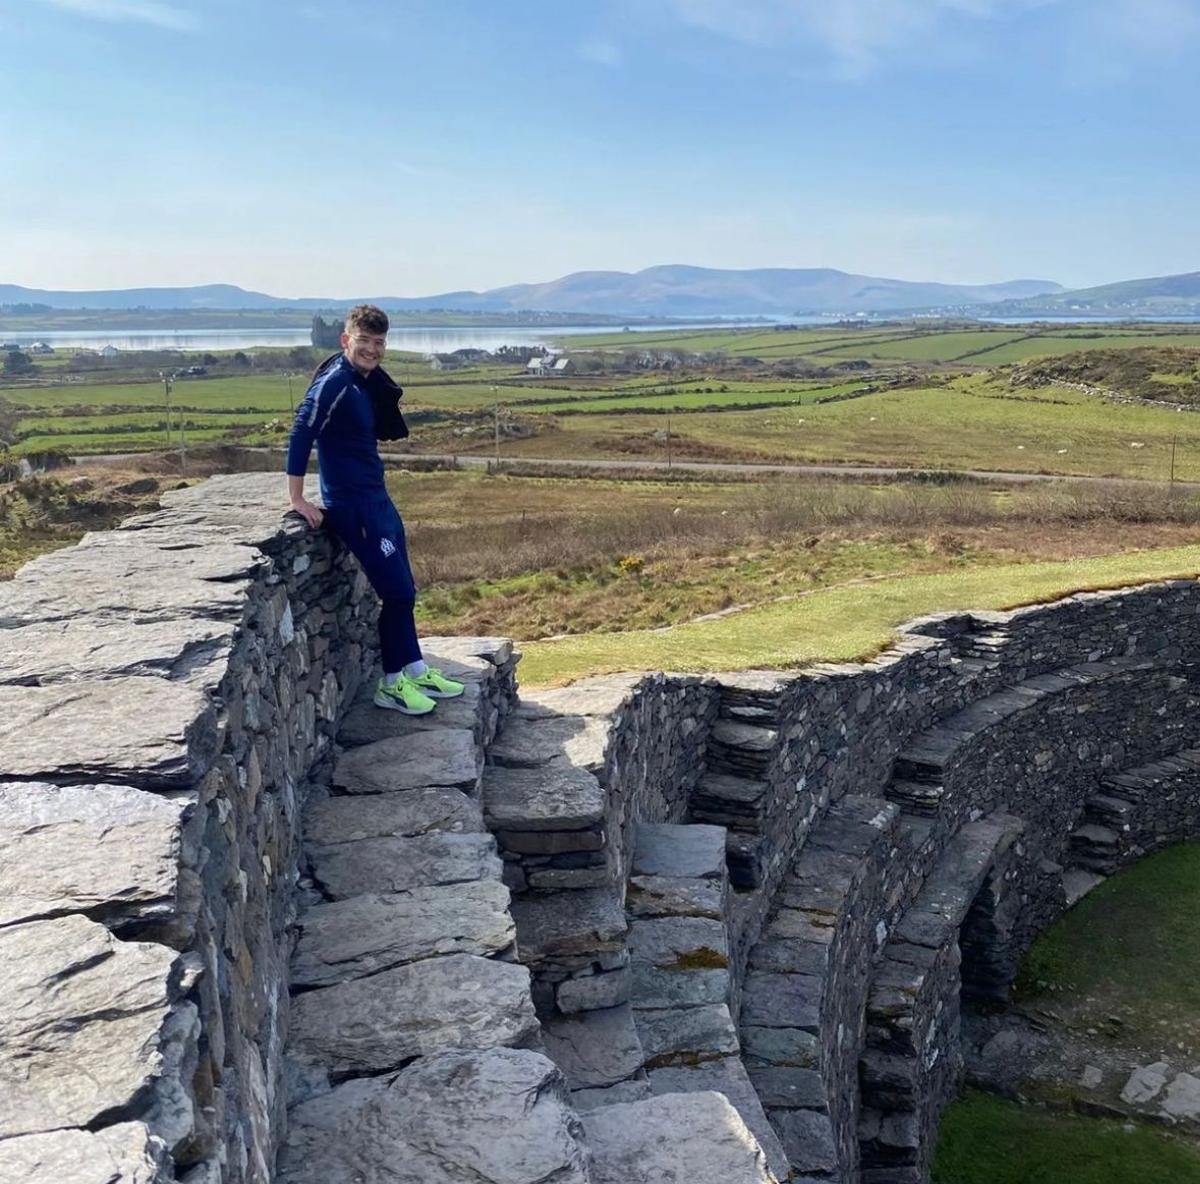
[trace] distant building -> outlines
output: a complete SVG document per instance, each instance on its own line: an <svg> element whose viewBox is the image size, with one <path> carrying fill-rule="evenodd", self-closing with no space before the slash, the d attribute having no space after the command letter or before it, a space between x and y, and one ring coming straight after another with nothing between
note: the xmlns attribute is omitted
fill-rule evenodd
<svg viewBox="0 0 1200 1184"><path fill-rule="evenodd" d="M576 368L574 363L570 358L562 357L554 361L552 368L553 373L557 376L567 376L575 373Z"/></svg>
<svg viewBox="0 0 1200 1184"><path fill-rule="evenodd" d="M28 346L27 353L43 355L53 354L54 350L48 343L41 341L37 341Z"/></svg>
<svg viewBox="0 0 1200 1184"><path fill-rule="evenodd" d="M529 358L525 368L527 374L542 375L548 372L547 359L541 356Z"/></svg>
<svg viewBox="0 0 1200 1184"><path fill-rule="evenodd" d="M431 357L430 364L431 369L437 371L444 371L461 369L465 363L463 360L453 354L435 354Z"/></svg>
<svg viewBox="0 0 1200 1184"><path fill-rule="evenodd" d="M118 348L110 344L103 346L99 351L99 357L108 359L117 357L120 352Z"/></svg>

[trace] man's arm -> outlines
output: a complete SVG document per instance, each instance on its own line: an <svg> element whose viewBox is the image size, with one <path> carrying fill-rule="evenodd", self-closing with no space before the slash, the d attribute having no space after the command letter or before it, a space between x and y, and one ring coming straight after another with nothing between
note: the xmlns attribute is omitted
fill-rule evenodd
<svg viewBox="0 0 1200 1184"><path fill-rule="evenodd" d="M289 474L287 479L288 487L288 496L290 509L300 514L312 529L319 528L323 520L323 513L322 509L306 499L303 492L304 484L304 476Z"/></svg>

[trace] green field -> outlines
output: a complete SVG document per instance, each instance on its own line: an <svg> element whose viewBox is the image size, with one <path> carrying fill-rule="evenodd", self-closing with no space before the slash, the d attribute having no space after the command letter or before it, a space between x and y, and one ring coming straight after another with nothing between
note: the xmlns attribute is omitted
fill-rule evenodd
<svg viewBox="0 0 1200 1184"><path fill-rule="evenodd" d="M1127 1126L1119 1122L1050 1113L979 1093L972 1093L946 1109L942 1119L932 1174L932 1184L1200 1184L1200 1153L1193 1145L1156 1130Z"/></svg>
<svg viewBox="0 0 1200 1184"><path fill-rule="evenodd" d="M929 575L905 576L817 590L805 596L750 609L714 620L691 622L672 629L572 636L523 644L522 682L534 685L568 682L590 674L630 670L716 671L755 668L793 668L821 661L867 660L888 646L897 625L928 612L961 609L1003 609L1060 598L1074 592L1172 578L1195 578L1200 572L1200 546L1131 552L1071 561L997 565Z"/></svg>

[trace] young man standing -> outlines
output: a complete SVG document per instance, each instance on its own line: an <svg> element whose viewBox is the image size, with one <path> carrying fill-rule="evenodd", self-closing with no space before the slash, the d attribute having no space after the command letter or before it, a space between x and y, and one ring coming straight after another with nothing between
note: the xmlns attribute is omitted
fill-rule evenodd
<svg viewBox="0 0 1200 1184"><path fill-rule="evenodd" d="M287 473L289 504L315 530L324 521L358 560L381 601L379 628L383 675L376 688L374 704L416 716L433 711L437 699L461 696L465 687L424 662L414 620L415 588L407 553L403 522L387 494L377 440L408 435L397 406L401 390L380 367L386 347L389 324L386 313L372 305L358 305L348 312L341 337L342 352L320 366L296 415L288 446ZM323 510L303 496L304 477L314 441L317 447Z"/></svg>

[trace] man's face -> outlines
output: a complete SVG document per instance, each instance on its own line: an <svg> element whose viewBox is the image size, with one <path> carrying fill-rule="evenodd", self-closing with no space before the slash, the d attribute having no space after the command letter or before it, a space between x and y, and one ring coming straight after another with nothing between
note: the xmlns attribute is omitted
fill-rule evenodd
<svg viewBox="0 0 1200 1184"><path fill-rule="evenodd" d="M355 328L351 332L342 334L341 343L346 357L355 368L363 373L369 373L381 363L386 349L387 340L386 335L371 334L360 328Z"/></svg>

